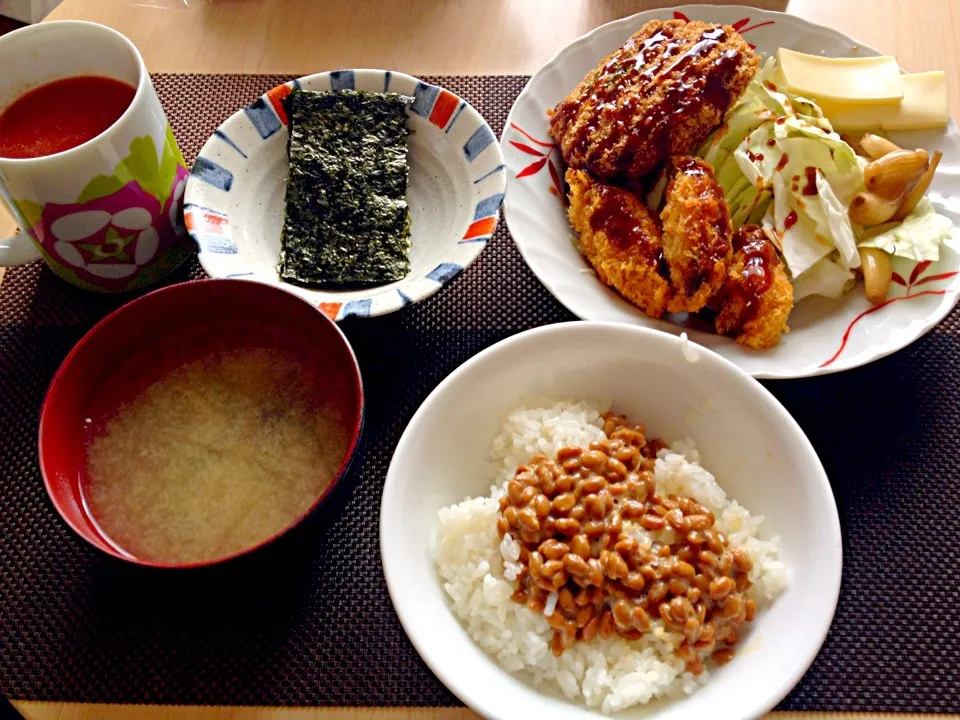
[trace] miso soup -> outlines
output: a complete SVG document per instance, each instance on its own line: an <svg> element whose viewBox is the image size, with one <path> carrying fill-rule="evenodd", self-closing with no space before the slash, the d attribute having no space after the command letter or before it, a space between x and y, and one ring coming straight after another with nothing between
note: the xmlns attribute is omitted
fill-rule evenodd
<svg viewBox="0 0 960 720"><path fill-rule="evenodd" d="M275 535L307 511L332 480L344 458L350 439L336 407L319 399L318 380L292 355L276 349L223 351L180 366L142 391L110 417L89 425L86 438L87 464L83 484L84 501L103 534L120 550L138 559L164 563L185 563L209 561L242 551Z"/></svg>

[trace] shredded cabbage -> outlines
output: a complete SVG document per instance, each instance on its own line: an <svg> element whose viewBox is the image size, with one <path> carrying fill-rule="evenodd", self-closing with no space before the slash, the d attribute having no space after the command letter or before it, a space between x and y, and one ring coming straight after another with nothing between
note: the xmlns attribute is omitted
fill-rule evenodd
<svg viewBox="0 0 960 720"><path fill-rule="evenodd" d="M813 293L837 298L852 285L852 271L860 266L858 246L878 247L894 255L915 260L939 259L939 244L950 235L951 221L936 214L929 200L924 199L904 222L878 233L872 229L867 233L849 220L848 210L855 194L864 190L863 169L866 162L835 132L815 101L777 90L784 87L775 58L770 57L718 129L700 147L698 154L712 165L730 209L734 227L760 222L773 237L793 281L795 301Z"/></svg>
<svg viewBox="0 0 960 720"><path fill-rule="evenodd" d="M856 278L852 272L830 258L824 258L807 271L794 280L794 303L810 295L820 295L835 299L840 297L851 288Z"/></svg>
<svg viewBox="0 0 960 720"><path fill-rule="evenodd" d="M893 255L917 261L939 261L939 251L941 242L951 237L952 223L949 219L936 213L932 204L927 198L922 198L914 209L903 221L892 226L879 233L860 241L859 246L878 248Z"/></svg>

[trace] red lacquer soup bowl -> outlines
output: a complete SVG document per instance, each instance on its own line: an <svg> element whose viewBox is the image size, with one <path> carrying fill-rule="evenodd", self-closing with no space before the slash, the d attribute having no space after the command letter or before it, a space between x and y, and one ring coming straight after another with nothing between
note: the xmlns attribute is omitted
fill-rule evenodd
<svg viewBox="0 0 960 720"><path fill-rule="evenodd" d="M139 564L157 567L195 567L216 563L245 554L276 540L318 509L344 475L354 455L361 433L364 404L360 371L352 349L338 327L315 307L287 291L253 281L221 279L190 282L157 290L123 306L90 330L67 356L50 385L41 412L39 439L40 468L51 501L70 527L93 546L113 556ZM94 419L110 417L151 384L183 364L217 352L255 348L279 350L292 356L317 379L325 403L331 403L338 411L347 436L347 448L336 474L309 509L280 532L255 545L227 556L191 563L166 563L134 557L112 544L100 530L85 502L81 488L86 470L86 428Z"/></svg>

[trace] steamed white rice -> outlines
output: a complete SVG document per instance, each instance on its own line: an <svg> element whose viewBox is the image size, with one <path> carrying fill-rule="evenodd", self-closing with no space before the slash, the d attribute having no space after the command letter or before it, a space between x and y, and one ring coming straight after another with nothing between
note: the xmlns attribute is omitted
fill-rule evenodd
<svg viewBox="0 0 960 720"><path fill-rule="evenodd" d="M470 499L440 510L435 552L439 574L453 610L475 642L509 672L520 674L535 685L554 685L567 697L608 713L658 698L692 693L710 677L706 669L699 677L686 672L684 662L675 657L673 650L683 637L667 631L660 619L640 641L628 642L615 634L606 641L598 636L589 643L578 643L556 658L549 649L553 632L543 615L511 600L520 547L508 535L500 542L496 528L498 501L516 468L540 452L553 459L559 447L585 445L604 437L602 415L611 405L566 401L536 401L509 412L502 431L492 444L490 474L492 484L490 496ZM681 439L659 453L654 472L659 494L688 495L714 511L718 528L727 534L731 548L743 547L754 561L749 594L761 609L778 596L787 584L787 569L777 558L778 537L765 541L756 538L762 519L728 498L711 474L699 465L699 455L691 439ZM669 542L671 530L650 534L636 527L632 532L644 545L656 540Z"/></svg>

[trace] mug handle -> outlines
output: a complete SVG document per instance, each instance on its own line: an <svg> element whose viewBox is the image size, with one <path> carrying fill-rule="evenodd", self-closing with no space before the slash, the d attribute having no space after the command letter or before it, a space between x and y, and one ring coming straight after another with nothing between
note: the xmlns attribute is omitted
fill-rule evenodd
<svg viewBox="0 0 960 720"><path fill-rule="evenodd" d="M34 243L33 244L24 232L4 239L0 238L0 267L7 267L26 264L41 258L40 252ZM14 219L22 225L22 220L12 208L12 203L8 201L8 195L4 186L0 181L0 206L4 207Z"/></svg>
<svg viewBox="0 0 960 720"><path fill-rule="evenodd" d="M29 240L25 235L21 233L5 239L0 239L0 267L7 267L26 264L42 258L34 243Z"/></svg>

